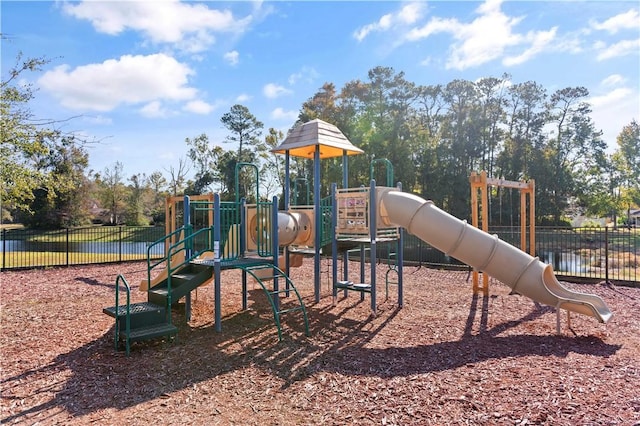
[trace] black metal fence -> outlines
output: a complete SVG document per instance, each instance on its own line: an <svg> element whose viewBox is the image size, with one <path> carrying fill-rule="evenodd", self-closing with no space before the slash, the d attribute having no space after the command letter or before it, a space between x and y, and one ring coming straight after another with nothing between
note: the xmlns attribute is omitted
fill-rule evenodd
<svg viewBox="0 0 640 426"><path fill-rule="evenodd" d="M117 262L146 259L148 245L164 236L164 227L146 227L104 226L97 227L70 228L57 231L42 231L18 229L13 230L7 229L1 231L1 270L20 268L78 265L83 264ZM542 261L553 265L556 274L568 278L605 280L636 283L640 283L640 229L632 228L560 228L536 227L535 253ZM434 267L467 267L412 235L405 235L404 260L413 264ZM520 244L520 227L494 227L489 231L517 248ZM395 252L394 243L380 246L378 251L379 259L390 258L389 253ZM151 255L158 258L164 255L164 248L160 245L155 247Z"/></svg>
<svg viewBox="0 0 640 426"><path fill-rule="evenodd" d="M640 284L640 229L632 228L576 228L536 227L535 244L535 254L544 262L552 265L556 274L566 278L626 282ZM405 247L404 257L406 261L432 267L466 266L451 258L412 235L407 235L405 239ZM519 227L491 227L490 233L498 235L501 239L520 249L521 236ZM381 257L387 256L383 249ZM524 250L529 252L528 245ZM528 233L525 240L529 240Z"/></svg>
<svg viewBox="0 0 640 426"><path fill-rule="evenodd" d="M159 227L99 226L89 227L69 228L53 231L47 231L24 229L3 229L1 233L0 249L1 253L0 266L3 270L25 268L78 265L83 264L118 262L133 260L147 260L147 245L158 240L164 235L164 228ZM163 256L164 247L153 248L152 256L159 257Z"/></svg>

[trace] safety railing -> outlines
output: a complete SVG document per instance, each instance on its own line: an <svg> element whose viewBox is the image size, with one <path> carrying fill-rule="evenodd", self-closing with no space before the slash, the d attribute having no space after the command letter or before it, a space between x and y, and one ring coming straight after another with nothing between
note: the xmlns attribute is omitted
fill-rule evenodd
<svg viewBox="0 0 640 426"><path fill-rule="evenodd" d="M1 269L45 267L144 260L160 263L165 262L169 236L163 236L165 229L158 227L119 227L106 227L71 228L54 231L43 231L19 229L5 229L0 232ZM640 283L640 228L573 228L537 227L535 253L542 261L552 264L557 275L578 278L633 282ZM404 262L435 267L466 267L412 235L406 235L404 243ZM224 239L231 235L232 239L224 242L231 247L239 245L240 232L230 232L234 223L239 223L239 209L235 203L222 203L221 210L227 232L222 233ZM518 248L520 242L520 227L492 227L489 232ZM211 247L212 236L207 231L190 239L196 252ZM326 227L323 219L322 243L327 243L332 236L331 226ZM262 236L261 245L265 253L272 250L267 236ZM332 205L322 200L322 218L331 211ZM380 247L378 256L386 256L384 247ZM181 228L170 235L172 236L185 230ZM266 213L267 220L271 220L271 215ZM231 254L239 252L232 248Z"/></svg>
<svg viewBox="0 0 640 426"><path fill-rule="evenodd" d="M329 196L320 200L321 230L320 238L321 242L320 246L324 246L330 243L334 237L335 233L332 224L332 211L334 207L333 197Z"/></svg>
<svg viewBox="0 0 640 426"><path fill-rule="evenodd" d="M146 260L148 252L152 258L164 257L164 246L157 246L149 253L147 249L148 245L162 237L165 231L163 227L107 226L93 226L89 227L66 228L58 230L4 229L0 232L0 266L1 270L41 267L66 266L100 263L120 262L136 260Z"/></svg>
<svg viewBox="0 0 640 426"><path fill-rule="evenodd" d="M626 282L640 284L640 229L632 228L576 228L536 227L536 241L535 254L540 260L553 266L556 275L569 279L581 279ZM466 268L464 264L446 255L413 235L407 235L404 244L404 262L433 267ZM511 245L520 248L520 227L491 227L489 231ZM378 255L384 256L385 247L380 247ZM525 246L524 251L530 252L530 248Z"/></svg>

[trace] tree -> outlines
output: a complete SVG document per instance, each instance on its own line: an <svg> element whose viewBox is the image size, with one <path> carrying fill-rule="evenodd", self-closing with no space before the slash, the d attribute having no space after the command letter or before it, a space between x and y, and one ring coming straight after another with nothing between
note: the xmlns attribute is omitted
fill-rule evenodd
<svg viewBox="0 0 640 426"><path fill-rule="evenodd" d="M32 191L32 199L27 208L21 208L16 211L16 218L26 225L34 228L47 229L83 225L89 223L89 194L90 184L85 175L85 170L88 164L88 155L85 149L74 142L73 138L63 138L58 142L53 143L46 155L38 156L33 165L35 171L43 176L42 183Z"/></svg>
<svg viewBox="0 0 640 426"><path fill-rule="evenodd" d="M237 163L238 163L236 154L231 151L225 151L221 156L217 166L219 172L221 177L221 198L225 201L234 201L236 197L235 190L236 179L235 174L235 168Z"/></svg>
<svg viewBox="0 0 640 426"><path fill-rule="evenodd" d="M88 163L88 155L84 148L88 142L83 138L54 127L71 119L55 120L37 118L31 112L28 105L34 98L35 89L21 77L24 72L37 71L50 62L47 58L24 58L21 53L17 56L15 65L11 68L0 84L0 220L11 217L11 212L20 212L30 225L43 227L70 226L85 223L88 219L88 183L84 173Z"/></svg>
<svg viewBox="0 0 640 426"><path fill-rule="evenodd" d="M613 156L613 160L619 170L620 176L622 203L626 205L627 221L629 221L629 216L632 204L640 205L640 125L634 120L629 124L624 126L617 138L618 149Z"/></svg>
<svg viewBox="0 0 640 426"><path fill-rule="evenodd" d="M109 210L111 218L110 223L114 225L120 224L124 222L124 215L126 208L127 191L123 181L123 164L117 161L111 168L107 167L104 171L104 176L101 181L103 206Z"/></svg>
<svg viewBox="0 0 640 426"><path fill-rule="evenodd" d="M276 188L284 188L285 169L284 158L282 155L270 153L265 158L261 168L261 174L263 177L262 184L267 193L267 197L274 195ZM274 149L283 141L285 136L283 132L274 128L269 128L268 133L265 137L265 144L268 150Z"/></svg>
<svg viewBox="0 0 640 426"><path fill-rule="evenodd" d="M615 216L624 209L624 203L623 192L621 192L622 177L619 160L616 160L617 155L615 154L606 158L597 166L592 167L583 177L581 186L585 189L580 193L580 201L587 215L592 215L600 217L611 216Z"/></svg>
<svg viewBox="0 0 640 426"><path fill-rule="evenodd" d="M412 130L414 151L413 157L417 167L417 189L423 197L432 199L441 205L445 197L443 187L438 184L441 159L439 155L440 133L443 112L446 106L443 96L443 88L440 84L433 86L421 86L417 88L418 94L417 105L409 119L409 125Z"/></svg>
<svg viewBox="0 0 640 426"><path fill-rule="evenodd" d="M222 155L219 162L220 174L225 187L230 191L235 190L235 168L237 163L253 163L259 158L258 155L264 157L266 147L260 137L262 133L263 124L250 112L248 108L242 105L237 104L231 107L230 111L221 117L221 121L231 134L226 137L226 143L238 143L238 150L235 156ZM229 194L228 196L232 199L238 196L245 196L250 197L255 191L257 182L254 182L253 173L244 167L237 178L239 187L241 194ZM253 148L253 150L243 151L244 145Z"/></svg>
<svg viewBox="0 0 640 426"><path fill-rule="evenodd" d="M625 185L635 194L636 203L640 203L640 126L637 121L633 120L630 124L624 126L617 138L618 149L617 151Z"/></svg>
<svg viewBox="0 0 640 426"><path fill-rule="evenodd" d="M406 189L410 190L415 182L415 163L413 157L410 129L408 125L408 118L413 112L413 104L418 99L419 93L414 83L405 79L404 72L397 72L391 67L376 67L368 72L369 82L369 90L365 115L370 121L372 131L367 139L371 150L371 154L378 158L385 158L396 165L395 175L397 180L402 181Z"/></svg>
<svg viewBox="0 0 640 426"><path fill-rule="evenodd" d="M207 135L203 133L193 139L186 138L185 142L189 147L188 156L195 165L196 169L195 180L193 186L193 192L196 194L203 194L215 181L219 181L220 177L215 166L219 160L223 150L220 146L211 146Z"/></svg>
<svg viewBox="0 0 640 426"><path fill-rule="evenodd" d="M237 155L238 161L245 161L243 154L243 146L247 145L250 147L254 147L261 143L260 136L264 125L251 113L248 108L242 105L236 104L231 107L230 111L226 113L221 117L221 121L226 128L232 133L226 137L226 143L238 143L238 153Z"/></svg>
<svg viewBox="0 0 640 426"><path fill-rule="evenodd" d="M478 141L481 145L481 162L480 169L487 171L490 176L494 176L495 157L498 146L502 138L502 131L501 126L505 112L504 107L506 103L505 92L506 85L509 81L509 75L503 75L501 79L492 77L484 78L475 83L480 101L480 140Z"/></svg>
<svg viewBox="0 0 640 426"><path fill-rule="evenodd" d="M454 80L445 86L443 93L443 97L448 107L448 112L444 115L441 133L440 147L443 170L440 182L446 189L448 196L443 202L443 206L452 214L458 217L468 217L470 210L468 183L468 176L476 168L478 161L482 156L482 146L479 142L480 138L479 124L480 110L476 87L472 82L465 80Z"/></svg>
<svg viewBox="0 0 640 426"><path fill-rule="evenodd" d="M48 153L50 140L55 138L54 132L45 127L50 121L36 119L27 105L34 97L34 90L31 85L21 83L19 77L26 71L38 71L50 61L44 58L29 58L25 59L19 54L13 67L9 69L8 76L4 77L0 85L1 94L0 99L0 219L7 216L10 209L30 210L30 204L34 199L34 191L39 187L47 183L45 174L34 166L39 157Z"/></svg>
<svg viewBox="0 0 640 426"><path fill-rule="evenodd" d="M165 215L165 198L167 195L166 188L168 184L167 180L160 171L154 171L149 175L148 182L153 195L152 207L150 212L154 223L164 222L166 220Z"/></svg>
<svg viewBox="0 0 640 426"><path fill-rule="evenodd" d="M126 224L130 226L145 226L149 225L149 221L147 213L150 209L149 202L151 198L149 192L149 181L145 174L135 174L128 179L131 182L127 206Z"/></svg>
<svg viewBox="0 0 640 426"><path fill-rule="evenodd" d="M531 176L530 168L533 160L533 151L540 148L544 141L543 129L546 123L546 92L544 88L532 81L515 84L509 87L506 102L506 134L504 135L503 148L497 157L498 176L511 180L528 180Z"/></svg>
<svg viewBox="0 0 640 426"><path fill-rule="evenodd" d="M340 111L338 104L338 98L335 86L333 83L326 82L317 93L303 103L298 119L298 123L302 124L315 119L319 119L335 125L339 122Z"/></svg>
<svg viewBox="0 0 640 426"><path fill-rule="evenodd" d="M560 223L560 218L567 207L570 197L578 194L582 187L575 182L581 182L589 169L603 159L605 145L601 138L601 132L597 132L589 116L591 110L589 106L584 100L590 94L585 87L568 87L557 91L551 96L547 109L549 120L555 129L554 137L550 137L543 149L542 162L538 163L535 177L539 208L535 212L541 216L547 216L552 218L554 223Z"/></svg>
<svg viewBox="0 0 640 426"><path fill-rule="evenodd" d="M175 166L170 166L167 170L170 176L169 180L169 184L170 190L172 196L176 196L183 193L185 189L186 185L186 176L189 170L186 160L183 158L179 158L177 169L173 167Z"/></svg>
<svg viewBox="0 0 640 426"><path fill-rule="evenodd" d="M337 92L335 85L328 82L313 96L304 103L299 115L300 122L318 118L332 122L357 146L365 150L368 155L356 156L349 162L350 179L357 184L368 181L371 159L384 157L391 160L394 169L405 190L418 192L425 197L431 198L457 217L469 216L469 173L485 169L493 177L511 180L536 180L537 196L537 220L547 219L556 223L574 206L599 211L613 205L607 199L614 191L624 198L630 184L626 183L620 188L618 181L638 183L638 168L629 167L624 179L614 163L637 162L639 155L633 137L626 137L629 152L609 158L605 153L604 141L592 122L587 88L571 87L556 91L549 97L544 87L533 81L511 84L509 75L482 78L476 81L454 80L445 85L417 86L404 78L404 74L387 67L375 67L368 72L368 81L354 80L348 82ZM339 162L324 161L322 165L322 186L325 195L330 182L341 182L342 171ZM502 222L503 214L519 204L519 194L515 191L513 197L493 214ZM309 162L298 161L291 164L292 176L308 177ZM492 201L503 201L503 192L495 191L490 194L490 214Z"/></svg>

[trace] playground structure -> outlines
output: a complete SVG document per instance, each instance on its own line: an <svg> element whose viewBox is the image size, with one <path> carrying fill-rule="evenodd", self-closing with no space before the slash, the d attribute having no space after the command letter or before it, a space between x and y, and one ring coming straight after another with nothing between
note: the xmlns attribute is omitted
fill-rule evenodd
<svg viewBox="0 0 640 426"><path fill-rule="evenodd" d="M527 252L527 226L529 233L529 247L528 252L531 256L535 256L535 181L520 182L491 178L487 177L487 173L483 171L480 173L473 172L470 177L472 216L472 225L477 228L480 227L478 221L481 220L482 230L487 233L489 228L488 199L488 186L495 186L501 188L519 189L520 193L520 248L523 252ZM473 271L473 290L475 294L481 290L486 295L488 294L489 286L489 275L475 269ZM482 287L479 283L479 275L482 274ZM529 210L527 210L527 197L529 201ZM480 199L478 199L478 192L480 192Z"/></svg>
<svg viewBox="0 0 640 426"><path fill-rule="evenodd" d="M116 350L123 341L128 355L130 342L157 337L171 337L178 332L172 321L171 307L184 298L187 321L190 316L191 291L212 281L214 289L214 322L216 331L221 331L221 270L240 269L242 273L242 310L247 309L247 279L249 275L262 287L271 306L279 337L282 338L280 315L291 312L301 312L307 336L309 332L306 308L289 274L291 268L301 264L303 256L313 255L315 302L320 302L320 269L322 250L330 248L332 259L333 302L337 302L338 292L357 292L363 298L370 293L371 313L376 315L377 291L376 265L378 244L388 244L388 269L385 277L386 297L391 283L397 287L397 304L403 306L403 232L409 232L436 248L474 268L474 293L479 290L476 274L491 275L510 287L512 291L556 308L558 334L560 330L560 309L591 316L605 324L612 315L603 300L594 295L574 292L562 286L555 277L552 268L529 254L437 208L432 202L402 191L401 184L394 188L392 166L387 161L387 186L379 187L373 177L375 164L383 160L372 161L369 187L349 187L348 156L362 153L334 126L318 119L295 128L273 152L285 155L284 209L279 212L277 196L269 202L261 200L257 188L254 205L239 198L238 179L240 169L247 167L255 169L256 187L259 188L257 166L240 162L236 168L236 201L221 201L219 193L167 201L167 235L149 247L164 245L166 255L157 262L148 261L148 277L139 287L148 294L148 302L130 304L130 285L122 275L116 279L116 305L102 311L116 319L115 338ZM314 169L313 205L290 205L290 156L313 159ZM342 189L333 183L329 197L320 198L320 162L323 158L342 157L343 173ZM476 226L478 210L475 193L484 186L483 203L486 207L486 185L493 182L471 177L474 222ZM349 253L360 252L360 281L350 281L348 266ZM120 285L125 287L127 299L125 305L119 305ZM281 297L296 296L286 309L281 308ZM371 269L366 283L365 254L368 250ZM481 288L487 295L488 283ZM178 227L180 214L184 225ZM343 276L338 277L341 263ZM483 215L483 227L488 222Z"/></svg>

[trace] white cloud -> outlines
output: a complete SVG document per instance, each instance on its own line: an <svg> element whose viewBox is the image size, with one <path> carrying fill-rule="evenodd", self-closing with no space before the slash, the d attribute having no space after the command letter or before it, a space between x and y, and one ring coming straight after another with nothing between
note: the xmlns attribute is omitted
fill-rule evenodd
<svg viewBox="0 0 640 426"><path fill-rule="evenodd" d="M95 125L110 125L114 122L111 118L101 115L90 116L88 115L83 115L82 119L86 122Z"/></svg>
<svg viewBox="0 0 640 426"><path fill-rule="evenodd" d="M299 72L291 74L288 79L289 85L294 85L300 81L303 81L308 83L312 83L319 77L319 73L312 67L304 66Z"/></svg>
<svg viewBox="0 0 640 426"><path fill-rule="evenodd" d="M507 66L518 65L528 61L539 53L547 50L551 42L556 39L557 26L548 31L542 31L528 34L526 38L531 44L531 46L519 55L504 58L503 64Z"/></svg>
<svg viewBox="0 0 640 426"><path fill-rule="evenodd" d="M590 97L588 101L594 108L600 108L609 106L613 106L614 104L623 100L631 93L631 88L622 87L621 88L617 88L603 95Z"/></svg>
<svg viewBox="0 0 640 426"><path fill-rule="evenodd" d="M263 94L268 98L273 99L285 95L294 93L292 91L280 85L273 83L267 83L263 88Z"/></svg>
<svg viewBox="0 0 640 426"><path fill-rule="evenodd" d="M614 34L622 30L628 29L637 30L640 26L640 12L636 9L630 9L630 10L612 17L602 22L598 22L596 21L591 23L591 27L597 30L601 30L609 32L610 34Z"/></svg>
<svg viewBox="0 0 640 426"><path fill-rule="evenodd" d="M252 99L252 96L244 93L239 95L236 98L236 102L239 103L243 103L248 101Z"/></svg>
<svg viewBox="0 0 640 426"><path fill-rule="evenodd" d="M585 51L584 42L584 38L583 40L584 33L580 32L571 32L569 33L565 33L560 37L555 39L553 43L553 50L557 52L566 52L572 54L577 54L581 53Z"/></svg>
<svg viewBox="0 0 640 426"><path fill-rule="evenodd" d="M609 76L602 80L601 85L606 87L617 86L625 83L627 80L626 78L619 74L613 74Z"/></svg>
<svg viewBox="0 0 640 426"><path fill-rule="evenodd" d="M109 111L123 104L140 104L163 100L172 101L184 101L193 100L197 94L197 89L188 86L188 77L194 73L188 66L163 53L146 56L136 56L126 55L119 58L107 60L102 63L89 64L72 69L67 65L61 65L45 73L38 81L40 87L58 99L63 106L76 110Z"/></svg>
<svg viewBox="0 0 640 426"><path fill-rule="evenodd" d="M154 43L171 43L191 52L201 52L216 41L212 33L221 32L241 33L253 21L251 16L237 20L229 10L222 10L210 9L207 4L199 3L184 3L177 0L166 0L164 1L85 1L78 3L64 3L63 10L68 14L76 18L90 21L97 31L111 35L117 35L126 30L138 31Z"/></svg>
<svg viewBox="0 0 640 426"><path fill-rule="evenodd" d="M501 57L508 47L520 45L523 41L523 37L513 32L513 28L523 19L509 17L501 12L499 7L500 2L488 2L476 9L483 14L469 24L461 25L453 35L458 41L451 46L451 54L447 62L447 67L461 70L482 64Z"/></svg>
<svg viewBox="0 0 640 426"><path fill-rule="evenodd" d="M289 121L296 121L298 117L298 111L290 110L292 111L286 111L282 108L278 107L273 110L270 115L272 119L276 120Z"/></svg>
<svg viewBox="0 0 640 426"><path fill-rule="evenodd" d="M596 58L599 62L600 61L633 54L637 54L640 49L640 38L633 40L623 40L608 46L604 43L600 42L596 43L595 47L599 52Z"/></svg>
<svg viewBox="0 0 640 426"><path fill-rule="evenodd" d="M205 102L201 100L192 100L194 101L187 102L183 109L188 112L191 112L197 114L203 115L207 115L215 109L215 105L210 104Z"/></svg>
<svg viewBox="0 0 640 426"><path fill-rule="evenodd" d="M164 118L170 115L169 111L164 107L160 101L153 101L143 106L140 110L140 114L148 118Z"/></svg>
<svg viewBox="0 0 640 426"><path fill-rule="evenodd" d="M619 87L610 91L591 97L587 100L593 109L591 115L596 128L603 131L603 140L607 142L611 152L616 146L616 139L622 128L633 120L638 120L640 116L640 107L638 103L638 99L640 95L638 88L628 87Z"/></svg>
<svg viewBox="0 0 640 426"><path fill-rule="evenodd" d="M360 41L364 40L367 36L373 32L383 32L391 29L413 24L421 18L424 5L419 2L415 2L404 5L398 12L383 15L377 22L371 23L359 28L353 33L353 37L357 40Z"/></svg>
<svg viewBox="0 0 640 426"><path fill-rule="evenodd" d="M389 29L391 22L392 15L388 14L381 17L378 22L369 24L362 27L355 31L353 35L358 41L361 41L368 36L370 32L377 31L383 31Z"/></svg>
<svg viewBox="0 0 640 426"><path fill-rule="evenodd" d="M427 57L420 61L420 65L423 66L430 66L436 63L438 61L431 56L427 56Z"/></svg>
<svg viewBox="0 0 640 426"><path fill-rule="evenodd" d="M227 52L223 55L224 60L229 64L232 66L238 65L239 61L239 52L235 50Z"/></svg>
<svg viewBox="0 0 640 426"><path fill-rule="evenodd" d="M454 40L449 49L449 55L446 62L446 68L462 70L480 65L501 58L506 66L524 63L540 53L551 48L551 42L555 40L557 28L552 28L545 31L531 31L525 34L518 33L515 28L525 17L511 17L505 14L501 9L502 0L486 0L475 11L478 16L470 22L466 23L454 18L447 18L433 17L424 25L413 28L405 34L403 42L418 41L440 33L450 34ZM516 50L521 50L518 54L511 53Z"/></svg>
<svg viewBox="0 0 640 426"><path fill-rule="evenodd" d="M401 22L409 25L413 24L419 20L422 16L423 4L419 3L410 3L402 7L402 8L397 14L397 19Z"/></svg>

